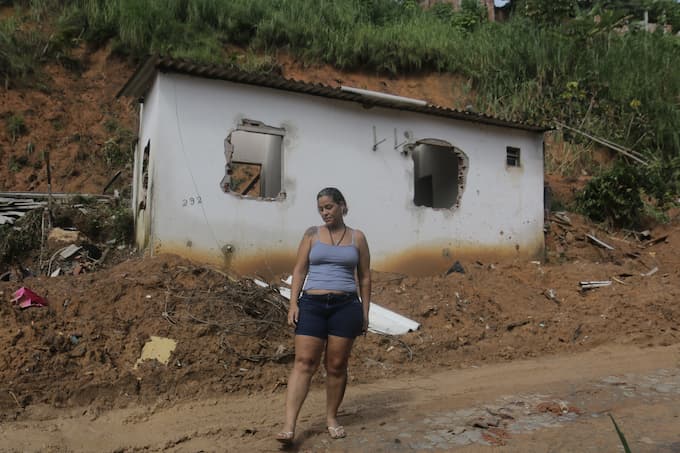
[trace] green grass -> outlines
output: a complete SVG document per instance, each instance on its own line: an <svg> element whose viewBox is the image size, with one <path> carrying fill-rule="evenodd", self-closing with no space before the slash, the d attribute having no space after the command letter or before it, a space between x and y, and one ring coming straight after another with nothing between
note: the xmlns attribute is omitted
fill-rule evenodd
<svg viewBox="0 0 680 453"><path fill-rule="evenodd" d="M101 149L103 160L107 167L112 170L121 169L131 165L134 151L134 145L136 138L133 132L121 126L114 120L108 120L105 124L105 128L111 135L104 143Z"/></svg>
<svg viewBox="0 0 680 453"><path fill-rule="evenodd" d="M16 142L19 137L25 135L28 131L27 127L24 120L23 116L19 114L12 114L6 119L5 124L6 133L10 138L12 145Z"/></svg>
<svg viewBox="0 0 680 453"><path fill-rule="evenodd" d="M63 10L60 19L65 36L78 36L94 44L111 41L118 51L137 57L152 53L161 53L211 63L229 63L233 58L225 48L225 44L242 46L267 57L278 50L286 50L306 61L328 63L344 70L361 70L393 74L424 71L445 71L465 75L479 96L478 109L507 119L549 122L555 118L645 152L672 155L680 154L680 71L675 70L680 57L680 45L676 37L659 33L632 32L621 35L615 28L622 24L621 13L601 13L602 21L596 24L591 13L580 16L564 24L548 25L516 15L509 23L486 23L483 10L475 9L475 2L465 1L465 10L457 12L444 6L421 11L412 0L400 2L389 0L156 0L78 0ZM272 65L251 65L250 70L272 69ZM675 11L680 9L667 2L660 2Z"/></svg>
<svg viewBox="0 0 680 453"><path fill-rule="evenodd" d="M19 27L19 22L15 19L11 17L4 19L0 19L0 82L6 87L10 87L14 81L22 82L26 80L35 73L39 63L38 50L40 40L37 34L32 32L24 32Z"/></svg>
<svg viewBox="0 0 680 453"><path fill-rule="evenodd" d="M611 414L608 414L614 426L625 453L632 453L631 450L623 433L620 429L615 420Z"/></svg>

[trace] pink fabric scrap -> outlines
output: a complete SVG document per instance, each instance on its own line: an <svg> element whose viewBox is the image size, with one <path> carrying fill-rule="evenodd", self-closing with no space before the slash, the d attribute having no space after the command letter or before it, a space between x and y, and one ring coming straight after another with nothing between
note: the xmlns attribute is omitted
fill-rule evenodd
<svg viewBox="0 0 680 453"><path fill-rule="evenodd" d="M18 305L19 307L24 309L33 306L37 306L41 307L47 305L47 300L40 296L39 296L31 290L25 287L21 287L14 293L11 302L14 305Z"/></svg>

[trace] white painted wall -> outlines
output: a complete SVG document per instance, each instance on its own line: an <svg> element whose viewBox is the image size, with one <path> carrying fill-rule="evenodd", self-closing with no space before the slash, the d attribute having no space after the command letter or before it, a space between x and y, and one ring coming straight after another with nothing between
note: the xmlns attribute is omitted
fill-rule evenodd
<svg viewBox="0 0 680 453"><path fill-rule="evenodd" d="M230 265L241 271L279 272L280 256L292 257L306 227L321 223L316 210L316 193L325 186L336 186L345 194L349 207L346 224L363 230L369 241L375 270L413 271L404 261L405 255L413 254L432 260L436 271L446 270L454 260L477 257L535 257L543 248L543 163L541 134L382 108L367 109L358 104L265 88L173 74L159 74L145 105L139 151L150 138L153 203L151 239L155 252L172 252L207 261ZM287 195L283 201L243 199L223 192L219 185L225 172L224 139L246 117L287 131L283 141L283 188ZM438 210L413 205L413 159L394 149L394 128L401 142L405 131L412 132L414 140L433 138L447 141L464 152L470 160L466 184L458 210ZM506 168L506 146L520 147L522 165L518 168ZM373 152L373 125L380 140L387 139Z"/></svg>
<svg viewBox="0 0 680 453"><path fill-rule="evenodd" d="M155 82L140 109L140 123L138 135L138 140L135 150L134 161L132 206L136 232L136 242L139 247L145 247L150 239L151 229L151 210L153 202L153 172L155 152L155 142L161 131L159 111L159 90L154 90ZM148 185L146 189L143 188L143 166L144 152L148 143L150 145L148 165ZM140 207L144 201L145 209Z"/></svg>

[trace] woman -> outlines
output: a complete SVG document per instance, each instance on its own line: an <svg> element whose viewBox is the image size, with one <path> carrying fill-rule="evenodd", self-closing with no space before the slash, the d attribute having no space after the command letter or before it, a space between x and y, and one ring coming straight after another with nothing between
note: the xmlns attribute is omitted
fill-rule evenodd
<svg viewBox="0 0 680 453"><path fill-rule="evenodd" d="M309 228L305 233L299 246L292 281L288 324L295 327L295 362L288 382L284 426L275 439L285 444L292 444L299 412L308 392L311 379L319 365L323 354L326 373L326 425L330 436L335 439L345 437L344 428L338 423L337 413L345 392L347 377L347 366L354 339L367 331L371 289L370 256L366 238L361 231L348 227L344 222L344 216L347 212L347 204L340 190L331 187L321 190L317 196L318 210L323 221L323 226Z"/></svg>

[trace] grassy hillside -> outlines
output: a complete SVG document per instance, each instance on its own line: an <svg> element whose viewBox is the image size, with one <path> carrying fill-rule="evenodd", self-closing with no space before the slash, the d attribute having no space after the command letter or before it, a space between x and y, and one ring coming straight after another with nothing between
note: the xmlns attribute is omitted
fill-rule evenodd
<svg viewBox="0 0 680 453"><path fill-rule="evenodd" d="M631 148L645 155L652 165L636 172L633 181L661 204L673 199L680 185L680 38L672 33L646 32L636 24L643 6L651 12L651 19L680 29L680 5L672 1L602 2L564 1L559 8L547 0L521 0L507 23L489 23L485 11L475 0L464 0L460 12L444 4L422 11L414 0L79 0L68 2L55 0L3 1L12 7L12 14L3 14L0 26L0 75L8 87L34 82L44 61L57 61L66 66L77 66L70 49L84 43L95 48L106 44L133 60L153 52L212 63L237 63L250 70L276 70L276 54L282 50L310 63L327 63L344 70L357 70L399 75L432 71L455 73L465 81L463 89L477 93L475 109L507 119L549 124L562 122ZM236 57L234 46L247 49L247 58ZM612 191L628 189L615 181ZM577 142L584 139L567 134L566 139ZM600 185L591 196L603 190Z"/></svg>

